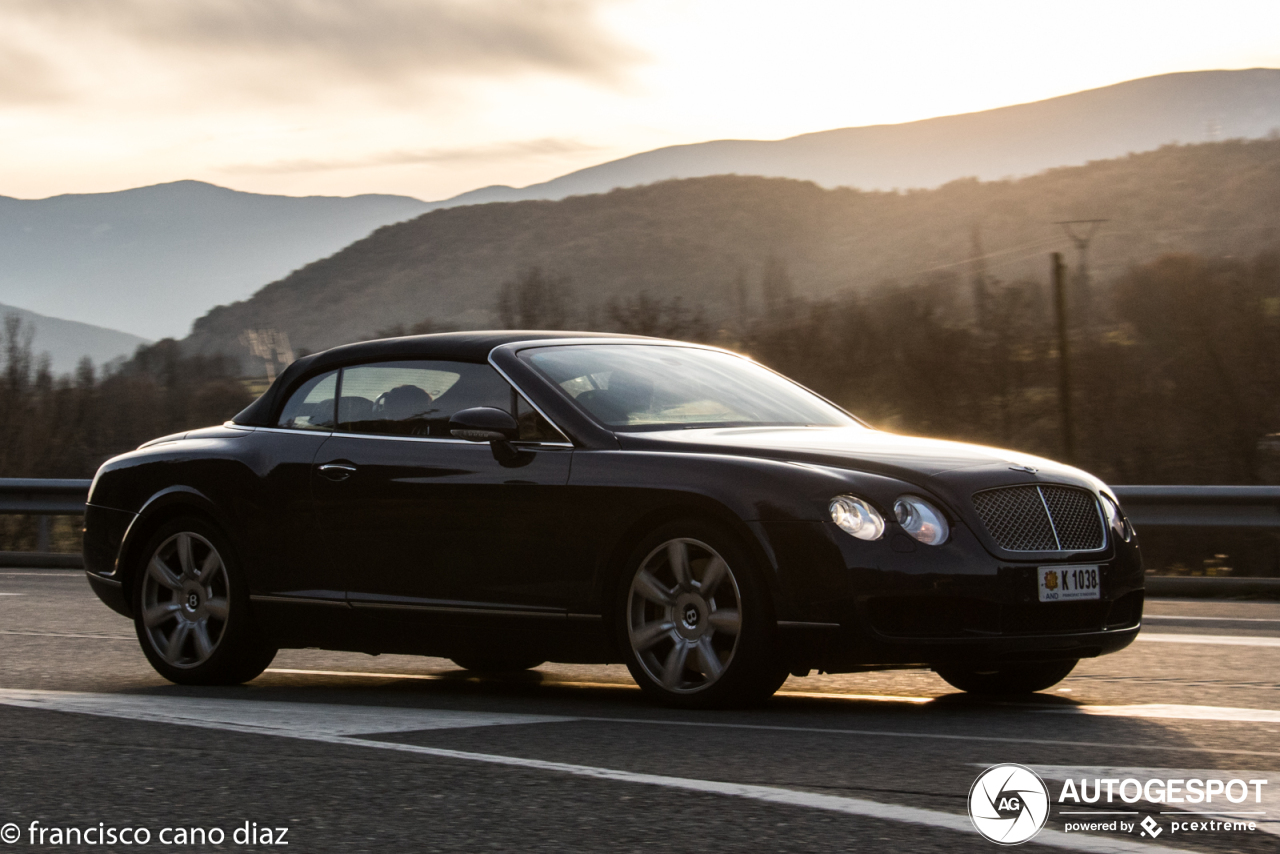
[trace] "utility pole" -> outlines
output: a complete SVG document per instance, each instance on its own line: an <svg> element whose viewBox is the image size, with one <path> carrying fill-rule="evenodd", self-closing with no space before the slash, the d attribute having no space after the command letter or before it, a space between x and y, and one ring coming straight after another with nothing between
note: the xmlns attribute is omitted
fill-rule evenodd
<svg viewBox="0 0 1280 854"><path fill-rule="evenodd" d="M975 222L972 228L971 239L973 260L971 274L976 326L981 331L988 330L989 312L989 303L988 282L986 262L981 239L981 232L979 224Z"/></svg>
<svg viewBox="0 0 1280 854"><path fill-rule="evenodd" d="M1069 346L1067 324L1065 290L1065 266L1061 253L1054 252L1051 257L1052 274L1058 345L1059 404L1061 431L1064 456L1067 462L1075 463L1075 448L1071 402L1071 383L1069 365Z"/></svg>
<svg viewBox="0 0 1280 854"><path fill-rule="evenodd" d="M1087 262L1089 245L1101 224L1110 221L1106 219L1090 219L1088 220L1062 221L1054 223L1061 226L1066 234L1076 247L1078 255L1078 260L1076 277L1075 302L1077 320L1090 325L1093 320L1092 301Z"/></svg>

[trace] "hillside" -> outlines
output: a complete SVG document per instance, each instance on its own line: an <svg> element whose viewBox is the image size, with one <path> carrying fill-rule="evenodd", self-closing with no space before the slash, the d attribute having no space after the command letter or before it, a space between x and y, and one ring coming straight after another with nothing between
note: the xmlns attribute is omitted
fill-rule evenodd
<svg viewBox="0 0 1280 854"><path fill-rule="evenodd" d="M492 325L498 288L531 266L571 279L580 313L613 297L645 293L705 304L713 317L723 317L740 276L756 290L767 264L784 265L798 293L817 296L867 287L889 279L912 281L931 275L971 272L976 230L989 274L1004 280L1045 277L1048 252L1071 250L1055 220L1108 218L1091 248L1091 269L1102 280L1171 250L1240 258L1279 244L1280 223L1280 139L1178 146L1009 181L957 181L934 190L897 193L822 189L814 184L783 179L728 176L681 180L563 200L490 204L439 210L387 228L263 288L250 299L212 310L195 323L188 344L194 351L245 354L236 339L246 328L273 326L288 332L295 347L316 349L371 336L378 330L427 318L468 327Z"/></svg>
<svg viewBox="0 0 1280 854"><path fill-rule="evenodd" d="M113 193L66 195L37 200L0 198L0 300L43 314L113 327L147 337L181 336L189 330L192 318L213 305L247 297L265 282L275 280L306 263L332 253L386 224L410 218L426 210L425 204L409 197L368 195L349 198L273 196L239 192L195 181L181 181Z"/></svg>
<svg viewBox="0 0 1280 854"><path fill-rule="evenodd" d="M1030 175L1046 169L1151 150L1166 144L1263 137L1280 127L1280 69L1175 73L1145 78L1032 103L907 123L828 130L777 141L723 140L662 148L577 171L547 182L519 189L505 186L487 187L433 204L433 208L498 201L554 199L677 178L730 174L796 178L830 188L845 186L868 190L932 188L965 176L989 180Z"/></svg>
<svg viewBox="0 0 1280 854"><path fill-rule="evenodd" d="M116 359L133 355L139 346L150 342L138 336L89 324L49 317L0 303L0 320L14 314L32 334L31 352L38 357L44 354L49 356L51 369L56 374L72 373L81 358L87 356L98 366Z"/></svg>
<svg viewBox="0 0 1280 854"><path fill-rule="evenodd" d="M426 203L404 196L288 197L244 193L190 180L118 192L27 200L0 197L0 300L48 315L109 326L151 338L183 335L195 318L213 306L247 298L259 287L339 250L380 227L433 210L493 202L556 199L681 178L732 174L792 178L830 188L843 186L869 190L936 187L965 176L993 180L1155 149L1166 143L1261 137L1280 127L1280 69L1166 74L1023 105L901 124L830 130L777 141L724 140L658 149L588 168L527 188L487 187L442 202Z"/></svg>

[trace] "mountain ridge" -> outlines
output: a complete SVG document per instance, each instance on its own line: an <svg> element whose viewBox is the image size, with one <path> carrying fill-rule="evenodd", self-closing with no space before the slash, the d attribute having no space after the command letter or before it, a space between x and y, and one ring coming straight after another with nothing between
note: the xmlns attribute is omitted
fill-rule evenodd
<svg viewBox="0 0 1280 854"><path fill-rule="evenodd" d="M13 306L0 304L0 322L9 315L16 315L32 334L32 353L38 357L45 354L49 355L51 371L56 375L73 373L81 358L88 356L98 367L124 357L131 356L139 346L150 344L149 340L128 333L91 324L51 317Z"/></svg>
<svg viewBox="0 0 1280 854"><path fill-rule="evenodd" d="M319 257L325 257L382 226L416 216L427 209L424 202L407 197L372 194L350 197L317 196L297 197L247 193L192 179L105 193L56 195L42 199L0 198L0 299L45 315L118 328L147 338L178 337L188 329L193 315L208 306L250 296L263 282L274 280Z"/></svg>
<svg viewBox="0 0 1280 854"><path fill-rule="evenodd" d="M937 188L968 175L987 181L1151 150L1174 141L1199 139L1209 131L1223 137L1256 138L1280 127L1280 69L1252 69L1159 75L1026 104L905 123L817 131L782 140L721 140L661 148L600 164L524 188L490 186L434 203L382 193L348 197L255 195L192 179L98 194L64 194L43 199L0 199L0 299L51 316L105 325L150 338L182 335L210 307L245 301L267 283L279 281L386 226L436 211L496 202L557 200L674 179L736 173L810 181L821 187L850 186L868 190L923 186Z"/></svg>
<svg viewBox="0 0 1280 854"><path fill-rule="evenodd" d="M986 182L964 178L934 190L868 192L779 178L728 176L682 179L559 200L484 204L437 210L387 228L262 288L249 300L216 308L195 322L186 345L196 352L244 353L235 340L247 328L273 327L288 333L294 346L314 350L373 336L381 330L428 320L471 328L494 324L496 299L503 285L533 268L572 282L572 302L578 317L643 294L666 301L680 297L686 307L703 306L713 323L725 319L744 285L755 294L771 268L781 268L797 294L818 299L894 281L908 283L932 276L969 277L977 270L1004 281L1044 281L1048 253L1063 250L1074 263L1071 244L1056 221L1108 218L1091 247L1090 266L1099 282L1173 250L1243 258L1280 245L1280 139L1176 146L1013 180Z"/></svg>
<svg viewBox="0 0 1280 854"><path fill-rule="evenodd" d="M1150 150L1165 144L1203 142L1207 124L1214 123L1219 138L1259 138L1280 129L1280 69L1256 69L1183 72L1153 76L1022 104L901 123L862 126L811 132L779 140L724 139L670 146L617 159L522 188L495 185L431 203L433 209L479 203L559 198L676 178L737 174L810 180L826 188L845 186L866 190L933 188L964 176L992 180L1030 175L1048 169ZM921 139L931 144L944 137L949 144L932 163L922 165ZM1061 121L1072 113L1083 118L1064 130ZM1138 107L1147 113L1139 123L1130 116Z"/></svg>

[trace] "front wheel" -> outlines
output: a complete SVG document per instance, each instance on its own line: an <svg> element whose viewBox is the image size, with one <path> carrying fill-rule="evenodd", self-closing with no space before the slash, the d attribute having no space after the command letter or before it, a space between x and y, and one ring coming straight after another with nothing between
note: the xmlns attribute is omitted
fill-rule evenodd
<svg viewBox="0 0 1280 854"><path fill-rule="evenodd" d="M138 568L133 593L136 632L146 657L158 673L174 683L190 685L225 685L246 682L261 674L274 658L277 650L261 639L252 621L246 584L234 560L229 542L217 527L199 517L184 517L165 524L153 535L142 554L145 563Z"/></svg>
<svg viewBox="0 0 1280 854"><path fill-rule="evenodd" d="M771 610L750 555L731 534L709 524L683 522L664 525L640 543L630 557L615 602L615 631L629 670L642 689L665 704L687 708L704 708L751 704L772 695L788 675L777 654Z"/></svg>
<svg viewBox="0 0 1280 854"><path fill-rule="evenodd" d="M1002 695L1031 693L1052 687L1066 677L1077 664L1078 660L1037 662L1003 665L998 668L991 667L939 666L932 669L944 680L960 690L979 695Z"/></svg>

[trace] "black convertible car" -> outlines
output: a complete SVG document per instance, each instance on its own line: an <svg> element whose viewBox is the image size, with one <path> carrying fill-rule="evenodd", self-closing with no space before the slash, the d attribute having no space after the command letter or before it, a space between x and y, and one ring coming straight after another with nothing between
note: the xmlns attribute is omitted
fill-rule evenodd
<svg viewBox="0 0 1280 854"><path fill-rule="evenodd" d="M84 524L88 581L106 605L134 620L143 651L158 672L179 684L235 684L258 676L282 646L444 656L469 669L503 672L548 662L624 662L643 689L668 702L695 707L745 702L772 694L788 675L928 666L959 689L978 692L1026 692L1050 687L1081 659L1116 651L1133 642L1142 620L1143 576L1134 532L1105 484L1078 469L1002 450L877 432L833 404L750 360L715 348L647 338L544 332L477 332L404 337L343 346L297 360L257 401L224 425L156 439L103 465L93 482Z"/></svg>

